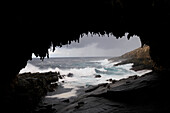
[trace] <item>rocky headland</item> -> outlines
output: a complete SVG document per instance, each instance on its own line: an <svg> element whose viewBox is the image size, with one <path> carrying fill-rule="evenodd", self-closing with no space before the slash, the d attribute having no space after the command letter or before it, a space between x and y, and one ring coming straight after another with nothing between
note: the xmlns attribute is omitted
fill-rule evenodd
<svg viewBox="0 0 170 113"><path fill-rule="evenodd" d="M153 69L153 66L154 64L151 58L149 53L150 47L146 45L143 45L145 46L136 49L127 53L126 53L119 57L115 57L108 60L113 61L122 61L114 65L116 66L130 63L133 63L133 65L131 69L137 71L147 69Z"/></svg>

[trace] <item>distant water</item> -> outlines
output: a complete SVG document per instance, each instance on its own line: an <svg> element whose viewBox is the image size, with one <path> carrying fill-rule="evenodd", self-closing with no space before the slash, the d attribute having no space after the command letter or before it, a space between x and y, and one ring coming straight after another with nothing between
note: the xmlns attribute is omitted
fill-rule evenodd
<svg viewBox="0 0 170 113"><path fill-rule="evenodd" d="M126 78L133 75L137 75L140 76L151 71L152 70L145 70L136 72L129 69L131 68L133 64L128 64L119 66L115 66L113 65L119 62L112 62L112 63L108 61L108 57L67 57L65 58L56 58L44 59L44 61L42 61L39 59L35 58L30 61L28 61L26 68L25 68L20 71L20 73L29 72L33 72L31 73L38 72L47 72L51 71L55 72L60 72L61 75L66 75L69 73L73 73L73 77L65 77L64 82L65 80L65 85L74 86L76 87L81 86L98 85L97 84L109 82L105 80L111 79L120 80L118 79ZM99 78L95 78L95 75L101 75L101 77Z"/></svg>

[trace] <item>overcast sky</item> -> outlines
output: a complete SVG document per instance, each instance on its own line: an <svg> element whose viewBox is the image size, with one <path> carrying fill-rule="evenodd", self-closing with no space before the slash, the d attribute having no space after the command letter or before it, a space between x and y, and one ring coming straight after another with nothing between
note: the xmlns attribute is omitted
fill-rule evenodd
<svg viewBox="0 0 170 113"><path fill-rule="evenodd" d="M89 35L85 35L81 38L79 43L74 41L70 44L72 45L63 45L65 46L61 47L62 48L56 47L56 49L53 53L50 49L49 52L50 53L49 56L52 57L85 57L108 56L110 57L119 56L125 53L135 49L141 46L141 43L139 37L135 36L131 37L129 41L126 36L127 34L121 38L120 39L116 39L113 35L109 35L109 38L107 35L103 36L95 35L91 36L91 34L87 34Z"/></svg>

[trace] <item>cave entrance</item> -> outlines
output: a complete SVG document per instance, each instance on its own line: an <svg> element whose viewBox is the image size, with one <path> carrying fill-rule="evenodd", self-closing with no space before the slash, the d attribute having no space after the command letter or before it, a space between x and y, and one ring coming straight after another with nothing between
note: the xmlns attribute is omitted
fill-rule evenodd
<svg viewBox="0 0 170 113"><path fill-rule="evenodd" d="M116 66L114 65L125 59L120 58L120 56L128 52L138 48L142 46L141 45L140 38L137 36L130 37L129 41L127 38L128 34L129 33L125 33L125 36L122 37L117 39L116 38L115 36L111 34L107 35L93 34L89 33L87 35L83 34L83 36L79 38L81 39L79 43L75 42L71 42L71 44L69 45L65 45L61 48L57 47L56 48L54 52L52 52L49 48L49 59L45 58L42 62L39 58L34 58L30 61L28 61L28 63L25 69L21 70L20 73L29 72L35 73L38 72L42 73L49 72L60 72L60 75L58 83L59 84L65 88L72 88L71 93L65 92L67 93L62 94L58 94L47 96L50 98L55 97L62 98L66 98L71 96L75 96L77 90L81 87L88 87L91 85L97 85L103 83L107 83L124 78L135 75L141 75L147 72L148 71L138 71L138 72L131 70L133 64L129 62L129 63L121 65Z"/></svg>

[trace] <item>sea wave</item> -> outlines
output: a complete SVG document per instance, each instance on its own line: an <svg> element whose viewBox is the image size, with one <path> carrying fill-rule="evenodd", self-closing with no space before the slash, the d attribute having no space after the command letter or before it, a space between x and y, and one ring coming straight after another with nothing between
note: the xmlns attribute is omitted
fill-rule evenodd
<svg viewBox="0 0 170 113"><path fill-rule="evenodd" d="M19 72L20 73L24 73L29 72L33 73L40 72L38 73L51 72L49 71L54 72L60 72L60 74L65 75L69 74L67 73L72 73L77 76L88 76L93 75L97 72L95 72L95 67L78 68L65 69L61 69L57 67L54 69L53 68L41 69L40 68L29 63L28 63L26 67Z"/></svg>
<svg viewBox="0 0 170 113"><path fill-rule="evenodd" d="M68 73L72 73L73 75L73 77L65 77L65 82L70 83L75 86L91 85L95 85L100 83L104 83L108 82L105 80L110 79L112 79L119 80L123 78L126 78L130 76L136 75L140 76L147 73L151 72L151 70L144 70L135 72L135 71L129 69L132 68L133 63L118 66L114 66L114 63L116 62L110 62L106 59L98 61L97 62L102 66L98 67L90 67L78 68L62 69L58 67L54 68L50 68L42 69L41 68L34 65L30 63L27 63L27 66L19 72L22 73L29 72L33 73L40 72L38 73L50 72L48 71L55 72L60 72L61 75L67 75ZM101 77L99 78L95 78L95 75L101 75Z"/></svg>

